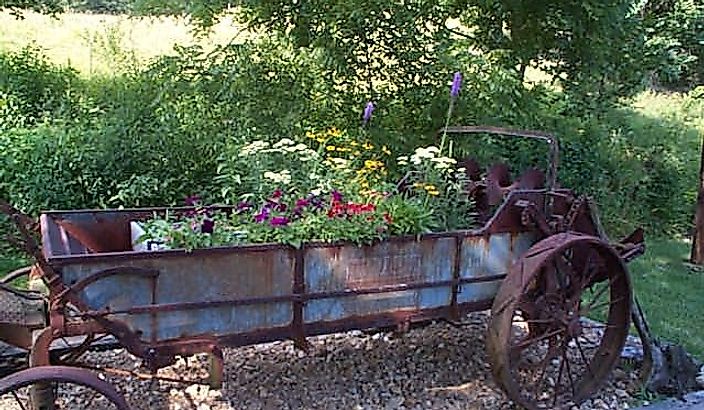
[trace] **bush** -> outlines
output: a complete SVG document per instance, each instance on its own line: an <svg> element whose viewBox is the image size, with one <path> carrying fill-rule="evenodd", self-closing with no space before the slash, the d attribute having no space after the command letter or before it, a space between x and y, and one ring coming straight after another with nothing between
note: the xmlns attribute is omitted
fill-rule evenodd
<svg viewBox="0 0 704 410"><path fill-rule="evenodd" d="M273 143L285 137L302 139L307 131L339 127L353 135L358 132L361 112L366 102L364 93L341 88L337 79L328 77L320 56L308 49L299 49L281 39L272 38L227 47L208 55L198 48L180 49L176 56L159 58L142 71L81 83L72 70L53 67L37 54L0 55L0 61L20 61L3 67L24 67L20 76L3 82L0 92L13 96L13 112L22 112L27 120L17 121L8 109L0 117L6 129L0 136L0 193L30 212L48 208L68 208L167 205L180 204L187 195L199 194L205 202L233 201L230 188L237 180L214 177L244 173L248 166L231 161L245 142L259 139ZM698 135L704 104L694 91L689 98L670 97L665 104L648 94L636 102L645 108L588 109L567 95L541 86L526 88L516 71L503 68L498 55L464 55L451 62L466 75L451 124L485 124L552 131L560 139L562 154L559 180L565 186L597 198L607 226L620 234L637 225L644 225L652 232L678 234L688 231L697 187ZM449 63L439 62L428 68L428 77L434 79L426 86L414 85L398 89L379 89L376 109L368 133L376 145L386 145L399 156L415 147L435 143L435 131L444 125L452 71ZM501 159L511 165L515 173L530 165L545 163L545 146L508 140L484 141L464 137L456 140L456 154ZM47 86L34 87L33 77Z"/></svg>
<svg viewBox="0 0 704 410"><path fill-rule="evenodd" d="M57 118L68 120L74 120L79 114L82 95L81 91L82 85L76 70L69 68L59 67L51 64L37 47L27 47L16 53L0 53L0 130L24 126L30 126L42 121Z"/></svg>

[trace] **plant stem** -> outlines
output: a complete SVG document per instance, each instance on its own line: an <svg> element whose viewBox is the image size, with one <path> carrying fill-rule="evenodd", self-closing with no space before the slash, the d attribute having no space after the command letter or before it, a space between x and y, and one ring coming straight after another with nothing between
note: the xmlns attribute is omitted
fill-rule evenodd
<svg viewBox="0 0 704 410"><path fill-rule="evenodd" d="M441 155L442 153L445 145L447 132L447 128L449 124L454 106L455 101L456 97L451 97L450 102L448 109L447 114L445 125L443 129L443 134L441 139L440 148L439 148Z"/></svg>

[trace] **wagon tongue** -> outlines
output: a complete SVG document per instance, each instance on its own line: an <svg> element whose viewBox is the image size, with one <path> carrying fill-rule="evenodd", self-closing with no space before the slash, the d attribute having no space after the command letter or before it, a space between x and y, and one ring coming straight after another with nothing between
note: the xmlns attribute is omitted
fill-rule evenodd
<svg viewBox="0 0 704 410"><path fill-rule="evenodd" d="M619 253L622 260L627 263L640 256L645 252L644 232L642 228L637 228L635 231L614 245L615 248Z"/></svg>

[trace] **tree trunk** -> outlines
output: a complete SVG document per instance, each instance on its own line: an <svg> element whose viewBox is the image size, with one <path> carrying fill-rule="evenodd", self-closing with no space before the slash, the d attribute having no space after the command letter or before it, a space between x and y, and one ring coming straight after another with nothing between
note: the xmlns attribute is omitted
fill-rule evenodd
<svg viewBox="0 0 704 410"><path fill-rule="evenodd" d="M690 261L691 263L699 265L704 265L704 138L702 142L700 164L699 181L697 202L695 214L694 229Z"/></svg>

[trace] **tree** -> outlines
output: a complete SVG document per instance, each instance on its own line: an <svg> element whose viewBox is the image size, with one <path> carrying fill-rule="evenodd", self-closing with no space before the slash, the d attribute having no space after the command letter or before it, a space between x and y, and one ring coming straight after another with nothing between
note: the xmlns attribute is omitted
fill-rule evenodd
<svg viewBox="0 0 704 410"><path fill-rule="evenodd" d="M24 10L31 10L47 14L53 14L63 11L63 6L61 0L0 0L0 10L8 10L16 16L21 18L21 12Z"/></svg>
<svg viewBox="0 0 704 410"><path fill-rule="evenodd" d="M442 59L458 58L460 53L476 49L500 57L505 67L516 71L522 76L529 65L539 66L565 89L590 101L612 101L614 97L630 93L642 84L644 63L639 52L642 48L644 37L634 0L570 0L557 2L549 0L448 0L393 2L382 0L276 0L263 2L258 0L223 1L199 0L180 2L169 0L136 0L135 9L148 13L187 13L204 28L215 23L223 10L231 6L239 20L251 29L285 34L299 46L317 48L330 63L336 65L341 75L359 75L365 70L370 71L368 82L374 83L380 67L392 66L389 72L401 74L396 84L416 80L418 66ZM448 28L449 21L461 21L461 28Z"/></svg>

